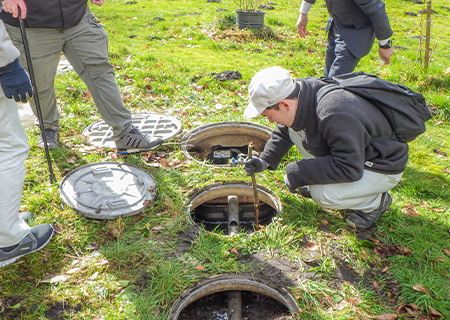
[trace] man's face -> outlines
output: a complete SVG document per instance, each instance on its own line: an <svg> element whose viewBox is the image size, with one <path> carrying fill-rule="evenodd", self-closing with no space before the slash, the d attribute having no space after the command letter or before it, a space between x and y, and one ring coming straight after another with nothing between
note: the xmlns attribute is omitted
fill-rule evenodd
<svg viewBox="0 0 450 320"><path fill-rule="evenodd" d="M294 120L295 114L295 110L293 113L293 108L292 108L287 104L281 102L278 104L278 108L268 108L264 110L261 114L263 116L267 118L270 123L274 123L274 122L278 124L290 127L292 124Z"/></svg>

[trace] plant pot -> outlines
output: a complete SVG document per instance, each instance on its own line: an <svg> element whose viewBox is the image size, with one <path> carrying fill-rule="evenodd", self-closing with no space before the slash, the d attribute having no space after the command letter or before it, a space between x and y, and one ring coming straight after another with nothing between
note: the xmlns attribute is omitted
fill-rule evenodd
<svg viewBox="0 0 450 320"><path fill-rule="evenodd" d="M236 25L241 28L260 28L264 26L264 18L265 12L263 11L250 11L236 10Z"/></svg>

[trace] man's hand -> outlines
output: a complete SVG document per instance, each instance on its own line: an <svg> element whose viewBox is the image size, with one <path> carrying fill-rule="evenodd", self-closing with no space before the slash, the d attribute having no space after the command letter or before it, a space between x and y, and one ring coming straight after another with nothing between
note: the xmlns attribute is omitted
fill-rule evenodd
<svg viewBox="0 0 450 320"><path fill-rule="evenodd" d="M390 64L390 59L393 54L393 49L392 47L387 49L379 48L379 55L386 65L389 64Z"/></svg>
<svg viewBox="0 0 450 320"><path fill-rule="evenodd" d="M101 6L104 2L104 0L91 0L91 3L96 5Z"/></svg>
<svg viewBox="0 0 450 320"><path fill-rule="evenodd" d="M13 98L17 102L21 101L23 102L27 102L28 98L32 96L32 88L27 74L24 70L19 63L18 58L10 64L2 68L4 70L0 72L0 83L4 93L6 97L10 99Z"/></svg>
<svg viewBox="0 0 450 320"><path fill-rule="evenodd" d="M267 169L268 165L266 162L258 157L252 157L251 159L247 159L244 163L244 169L248 175L255 174L253 173L261 172Z"/></svg>
<svg viewBox="0 0 450 320"><path fill-rule="evenodd" d="M301 38L303 38L307 35L306 28L308 22L308 18L306 14L303 14L301 13L298 19L297 23L297 27L298 33Z"/></svg>
<svg viewBox="0 0 450 320"><path fill-rule="evenodd" d="M27 12L26 3L22 0L4 0L2 4L2 9L3 11L11 13L14 18L17 18L19 15L19 9L21 14L21 18L25 20Z"/></svg>

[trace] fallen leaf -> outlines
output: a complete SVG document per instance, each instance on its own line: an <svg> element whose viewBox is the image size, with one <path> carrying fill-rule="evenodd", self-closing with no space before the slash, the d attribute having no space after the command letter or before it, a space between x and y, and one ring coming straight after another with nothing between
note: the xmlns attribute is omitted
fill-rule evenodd
<svg viewBox="0 0 450 320"><path fill-rule="evenodd" d="M443 251L446 255L450 257L450 250L446 249L443 249Z"/></svg>
<svg viewBox="0 0 450 320"><path fill-rule="evenodd" d="M431 314L435 316L442 316L442 314L440 313L431 306L428 306L428 309Z"/></svg>
<svg viewBox="0 0 450 320"><path fill-rule="evenodd" d="M160 225L158 226L156 226L152 228L150 232L152 233L156 233L161 231L165 229L165 227Z"/></svg>
<svg viewBox="0 0 450 320"><path fill-rule="evenodd" d="M381 315L375 316L375 319L384 320L394 320L398 318L398 315L393 313L386 313Z"/></svg>
<svg viewBox="0 0 450 320"><path fill-rule="evenodd" d="M169 161L168 163L167 159L163 158L161 158L160 157L159 162L163 167L169 167Z"/></svg>
<svg viewBox="0 0 450 320"><path fill-rule="evenodd" d="M428 289L422 286L418 285L414 285L413 288L414 290L418 292L422 292L428 294L429 294L429 293Z"/></svg>
<svg viewBox="0 0 450 320"><path fill-rule="evenodd" d="M150 200L146 200L143 202L143 206L149 208L147 207L151 207L152 203L152 201Z"/></svg>
<svg viewBox="0 0 450 320"><path fill-rule="evenodd" d="M314 251L316 251L318 248L317 244L308 241L304 246L307 250Z"/></svg>
<svg viewBox="0 0 450 320"><path fill-rule="evenodd" d="M418 216L419 214L419 213L415 211L411 208L408 208L406 214L409 216Z"/></svg>
<svg viewBox="0 0 450 320"><path fill-rule="evenodd" d="M195 267L195 270L203 270L206 268L202 265L199 265Z"/></svg>
<svg viewBox="0 0 450 320"><path fill-rule="evenodd" d="M380 293L380 288L377 282L374 280L372 283L372 284L378 293L379 291Z"/></svg>

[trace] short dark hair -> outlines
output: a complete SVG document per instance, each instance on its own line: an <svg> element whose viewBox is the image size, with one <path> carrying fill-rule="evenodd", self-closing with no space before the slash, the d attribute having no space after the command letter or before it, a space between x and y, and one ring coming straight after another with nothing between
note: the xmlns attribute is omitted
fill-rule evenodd
<svg viewBox="0 0 450 320"><path fill-rule="evenodd" d="M287 99L297 99L299 95L300 91L300 86L298 82L295 82L295 89L285 98L282 100ZM272 109L277 110L280 108L278 107L279 101L278 103L268 107L264 110L268 110Z"/></svg>

